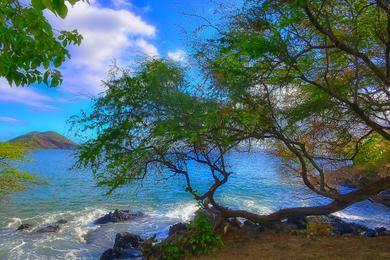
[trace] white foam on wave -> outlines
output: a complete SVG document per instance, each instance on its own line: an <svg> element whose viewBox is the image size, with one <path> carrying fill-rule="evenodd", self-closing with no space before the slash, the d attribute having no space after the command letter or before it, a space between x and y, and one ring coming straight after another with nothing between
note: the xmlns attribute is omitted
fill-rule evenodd
<svg viewBox="0 0 390 260"><path fill-rule="evenodd" d="M364 221L368 220L368 218L363 216L359 216L354 214L347 213L342 211L338 212L331 214L342 219L358 221Z"/></svg>
<svg viewBox="0 0 390 260"><path fill-rule="evenodd" d="M12 218L6 227L13 230L19 225L23 223L33 223L37 227L44 226L48 224L53 223L61 219L65 219L69 222L61 226L61 231L55 234L51 234L27 235L23 232L10 233L13 239L7 239L6 236L0 238L0 243L4 250L0 250L0 259L53 259L54 254L57 259L80 259L79 255L83 251L88 250L78 244L85 243L85 235L92 230L96 229L98 226L94 225L93 221L106 213L110 210L101 208L86 208L78 211L66 211L51 213L47 213L24 219L18 218Z"/></svg>
<svg viewBox="0 0 390 260"><path fill-rule="evenodd" d="M20 225L22 224L22 219L14 217L14 218L11 219L11 223L10 221L7 225L7 228L11 229L15 229L16 228Z"/></svg>
<svg viewBox="0 0 390 260"><path fill-rule="evenodd" d="M22 242L14 247L10 250L11 253L21 247L25 244L27 243L24 241L22 241Z"/></svg>
<svg viewBox="0 0 390 260"><path fill-rule="evenodd" d="M383 212L380 214L368 211L366 212L361 211L357 211L351 212L352 211L347 209L347 210L340 211L332 214L348 222L352 222L365 225L370 228L380 227L384 227L388 229L390 229L390 215L388 211L387 210Z"/></svg>
<svg viewBox="0 0 390 260"><path fill-rule="evenodd" d="M262 205L257 202L253 200L246 199L241 202L244 208L245 209L251 211L256 212L260 214L269 214L273 212L274 211L270 208L264 205Z"/></svg>
<svg viewBox="0 0 390 260"><path fill-rule="evenodd" d="M273 212L275 211L270 207L266 205L264 205L264 202L261 202L257 200L246 197L245 198L241 197L228 196L224 196L221 198L221 202L225 205L229 207L242 210L246 210L259 214L269 214Z"/></svg>
<svg viewBox="0 0 390 260"><path fill-rule="evenodd" d="M100 209L87 209L85 210L71 222L71 223L74 228L74 236L76 240L80 242L85 243L85 236L90 232L96 229L98 227L92 222L95 220L99 217L107 213L107 210L102 209L98 208Z"/></svg>
<svg viewBox="0 0 390 260"><path fill-rule="evenodd" d="M189 202L185 203L179 203L175 204L175 206L167 212L165 214L166 217L184 222L188 222L189 221L193 218L195 213L199 208L199 206L195 203L197 202Z"/></svg>

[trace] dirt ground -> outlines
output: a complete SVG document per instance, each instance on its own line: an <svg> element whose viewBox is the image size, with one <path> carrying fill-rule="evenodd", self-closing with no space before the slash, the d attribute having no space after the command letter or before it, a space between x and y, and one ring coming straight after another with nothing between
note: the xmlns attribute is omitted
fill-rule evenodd
<svg viewBox="0 0 390 260"><path fill-rule="evenodd" d="M266 259L349 259L353 260L358 259L390 259L390 236L367 238L360 235L349 235L308 238L305 234L293 234L275 233L270 231L247 234L230 233L223 237L225 247L213 254L195 258L196 260L217 259L225 260Z"/></svg>

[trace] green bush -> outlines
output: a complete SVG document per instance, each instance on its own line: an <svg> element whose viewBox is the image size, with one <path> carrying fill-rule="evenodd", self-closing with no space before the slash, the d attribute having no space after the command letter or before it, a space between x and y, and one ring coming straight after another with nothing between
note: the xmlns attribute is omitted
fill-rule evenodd
<svg viewBox="0 0 390 260"><path fill-rule="evenodd" d="M171 243L167 243L169 244L164 244L162 248L163 250L163 259L170 260L177 260L181 258L181 256L185 255L185 254L184 250L179 247L181 246Z"/></svg>
<svg viewBox="0 0 390 260"><path fill-rule="evenodd" d="M222 247L223 243L219 235L215 234L206 216L203 212L199 212L195 217L194 220L189 223L189 228L193 231L190 240L191 247L193 254L197 255L206 254L214 251Z"/></svg>
<svg viewBox="0 0 390 260"><path fill-rule="evenodd" d="M220 236L215 233L212 228L206 216L203 212L198 212L194 219L188 224L189 231L185 234L179 234L160 244L163 254L163 259L170 260L176 260L185 258L187 256L197 255L201 255L213 252L223 246L223 243Z"/></svg>

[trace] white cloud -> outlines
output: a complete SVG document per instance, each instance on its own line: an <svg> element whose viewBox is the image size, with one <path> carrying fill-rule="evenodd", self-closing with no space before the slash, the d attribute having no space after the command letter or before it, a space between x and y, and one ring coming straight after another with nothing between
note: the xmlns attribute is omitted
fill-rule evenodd
<svg viewBox="0 0 390 260"><path fill-rule="evenodd" d="M23 104L41 111L51 111L58 110L58 108L50 104L52 102L56 102L51 97L38 93L36 89L29 88L25 87L10 87L8 83L5 79L0 79L0 102L15 103Z"/></svg>
<svg viewBox="0 0 390 260"><path fill-rule="evenodd" d="M131 64L132 59L138 56L159 56L157 48L148 41L156 35L156 28L152 25L145 22L142 18L127 10L116 10L99 6L91 1L89 6L86 2L78 2L75 6L69 9L68 16L63 20L49 13L46 15L55 28L62 30L70 30L77 29L82 35L84 39L81 46L75 46L70 48L72 58L60 67L64 77L64 81L61 89L68 92L91 96L96 94L102 91L101 80L106 79L106 74L115 59L119 65Z"/></svg>
<svg viewBox="0 0 390 260"><path fill-rule="evenodd" d="M168 58L169 58L177 62L184 63L188 62L187 61L187 55L185 51L180 49L177 50L172 52L168 52Z"/></svg>
<svg viewBox="0 0 390 260"><path fill-rule="evenodd" d="M125 6L129 7L133 7L133 5L130 1L126 0L113 0L111 1L114 6L117 7L121 7Z"/></svg>
<svg viewBox="0 0 390 260"><path fill-rule="evenodd" d="M154 57L158 56L158 52L157 48L153 45L149 43L143 39L138 39L135 44L138 47L147 55L153 57Z"/></svg>
<svg viewBox="0 0 390 260"><path fill-rule="evenodd" d="M8 117L6 117L0 116L0 123L15 124L13 125L20 124L22 123L23 122L19 120L14 118Z"/></svg>
<svg viewBox="0 0 390 260"><path fill-rule="evenodd" d="M54 111L60 109L52 104L68 102L71 100L82 98L90 98L103 91L102 80L106 79L106 74L115 59L119 65L129 65L136 58L140 56L159 56L157 48L153 44L149 42L156 34L156 28L152 25L145 22L142 18L127 10L116 10L99 6L94 0L90 0L90 5L84 2L79 2L73 7L69 7L69 12L67 18L63 20L55 16L48 11L46 15L55 29L62 30L71 30L76 29L83 35L84 39L81 46L74 46L70 47L71 59L65 62L60 68L64 80L62 85L58 87L60 91L66 92L64 98L55 98L39 93L39 90L34 88L22 88L10 87L6 80L0 78L0 102L7 103L16 103L25 105L37 110L44 111Z"/></svg>

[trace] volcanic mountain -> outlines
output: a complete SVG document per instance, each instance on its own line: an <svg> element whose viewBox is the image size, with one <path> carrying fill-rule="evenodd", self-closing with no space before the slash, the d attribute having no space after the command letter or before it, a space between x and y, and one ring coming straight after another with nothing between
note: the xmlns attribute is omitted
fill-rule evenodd
<svg viewBox="0 0 390 260"><path fill-rule="evenodd" d="M66 137L57 133L53 131L40 132L34 131L17 137L13 139L9 140L9 142L21 143L29 146L35 149L76 149L78 145L74 142Z"/></svg>

